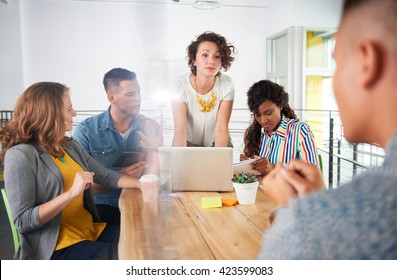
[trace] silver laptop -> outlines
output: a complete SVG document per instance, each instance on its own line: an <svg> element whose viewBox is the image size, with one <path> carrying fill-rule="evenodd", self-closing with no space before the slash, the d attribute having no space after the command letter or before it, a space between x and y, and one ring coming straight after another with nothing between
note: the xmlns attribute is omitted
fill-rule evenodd
<svg viewBox="0 0 397 280"><path fill-rule="evenodd" d="M233 173L233 149L224 147L159 147L160 173L160 182L162 186L173 192L178 191L233 191L232 179Z"/></svg>

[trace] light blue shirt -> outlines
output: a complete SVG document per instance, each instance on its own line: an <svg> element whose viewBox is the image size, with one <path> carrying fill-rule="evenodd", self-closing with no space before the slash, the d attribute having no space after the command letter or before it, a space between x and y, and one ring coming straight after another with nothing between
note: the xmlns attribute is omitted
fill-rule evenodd
<svg viewBox="0 0 397 280"><path fill-rule="evenodd" d="M141 131L146 134L145 131L145 127L149 124L156 127L156 131L160 132L161 130L160 126L153 120L145 116L140 114L133 118L131 125L131 132L125 140L123 138L115 127L110 116L110 106L108 110L98 115L88 118L81 122L75 130L73 136L93 158L106 167L117 171L121 169L120 167L113 167L113 165L123 152L124 151L141 151L137 132ZM120 189L108 189L105 193L95 194L94 198L95 204L107 204L118 208L118 202L121 191Z"/></svg>
<svg viewBox="0 0 397 280"><path fill-rule="evenodd" d="M258 257L260 259L397 259L397 133L390 142L386 150L386 156L382 166L372 168L361 174L350 182L335 189L322 191L293 200L289 206L280 207L277 211L274 223L269 229L264 237L263 246Z"/></svg>

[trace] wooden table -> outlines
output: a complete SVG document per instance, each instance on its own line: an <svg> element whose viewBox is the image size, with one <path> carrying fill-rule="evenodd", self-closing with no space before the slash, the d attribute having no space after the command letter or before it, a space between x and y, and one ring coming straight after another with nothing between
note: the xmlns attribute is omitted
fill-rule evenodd
<svg viewBox="0 0 397 280"><path fill-rule="evenodd" d="M119 259L137 259L166 260L180 259L184 260L197 259L203 259L207 260L216 259L232 260L239 259L255 259L261 244L264 230L269 226L269 217L274 207L266 193L263 189L259 187L255 204L246 206L237 204L231 207L213 208L206 209L201 207L201 197L218 196L235 198L235 192L220 193L216 192L196 192L162 193L158 202L143 202L141 191L137 189L123 189L119 202L121 214L121 228L119 246Z"/></svg>

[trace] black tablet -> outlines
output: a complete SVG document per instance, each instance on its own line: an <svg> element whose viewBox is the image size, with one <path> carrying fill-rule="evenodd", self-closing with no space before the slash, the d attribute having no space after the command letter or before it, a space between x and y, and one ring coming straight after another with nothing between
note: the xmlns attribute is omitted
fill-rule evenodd
<svg viewBox="0 0 397 280"><path fill-rule="evenodd" d="M113 167L125 167L136 163L144 160L145 156L145 153L143 152L123 152L121 156L114 162Z"/></svg>

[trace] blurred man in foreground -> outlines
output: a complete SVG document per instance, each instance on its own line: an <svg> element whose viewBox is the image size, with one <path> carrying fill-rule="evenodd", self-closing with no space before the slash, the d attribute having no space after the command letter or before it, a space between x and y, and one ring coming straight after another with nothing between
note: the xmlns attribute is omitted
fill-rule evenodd
<svg viewBox="0 0 397 280"><path fill-rule="evenodd" d="M325 191L321 173L316 167L296 160L291 162L287 167L279 166L263 179L263 183L277 207L272 226L267 232L258 258L263 259L397 259L397 106L397 0L345 0L342 19L337 35L334 56L337 66L334 81L334 88L346 139L353 143L363 143L376 144L386 149L386 155L383 165L369 170L358 176L352 181L334 190Z"/></svg>

